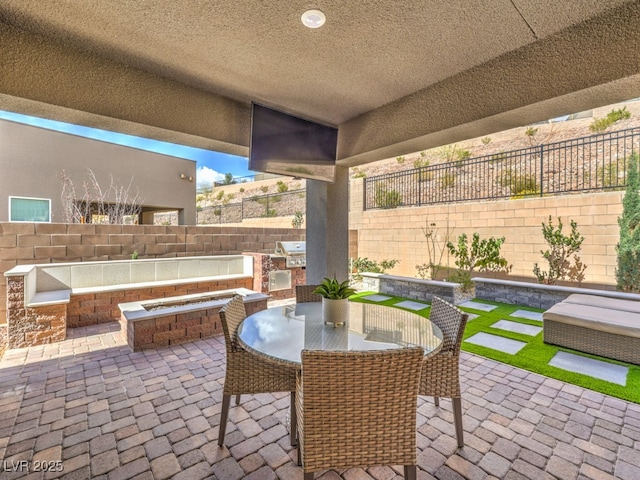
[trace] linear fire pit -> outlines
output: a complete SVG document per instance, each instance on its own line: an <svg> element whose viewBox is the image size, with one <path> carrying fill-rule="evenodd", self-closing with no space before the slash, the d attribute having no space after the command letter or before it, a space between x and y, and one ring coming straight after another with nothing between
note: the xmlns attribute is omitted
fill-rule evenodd
<svg viewBox="0 0 640 480"><path fill-rule="evenodd" d="M220 334L222 330L218 312L234 295L242 295L248 315L266 308L268 296L245 288L237 288L196 294L138 301L119 304L121 332L131 349L135 351L183 343Z"/></svg>

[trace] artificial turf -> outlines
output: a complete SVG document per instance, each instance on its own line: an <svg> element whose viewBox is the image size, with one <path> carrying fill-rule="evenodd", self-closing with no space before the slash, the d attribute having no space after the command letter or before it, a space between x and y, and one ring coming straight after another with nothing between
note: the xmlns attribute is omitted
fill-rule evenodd
<svg viewBox="0 0 640 480"><path fill-rule="evenodd" d="M498 307L490 312L486 312L462 307L461 310L480 316L467 322L462 345L462 350L487 358L517 367L568 383L579 386L636 403L640 403L640 366L600 357L552 345L544 344L543 339L543 331L535 336L526 335L493 328L493 324L500 320L505 320L538 326L542 326L541 322L508 316L517 310L526 310L534 312L542 312L543 310L475 299L475 302L493 305ZM558 351L564 351L607 362L628 367L627 384L623 386L585 375L564 370L547 364ZM519 352L513 355L463 341L479 332L483 332L525 342L527 343ZM382 305L393 306L397 303L407 299L388 295L391 299L380 302L370 302L361 298L375 292L361 292L351 297L351 300ZM428 319L430 308L413 312Z"/></svg>

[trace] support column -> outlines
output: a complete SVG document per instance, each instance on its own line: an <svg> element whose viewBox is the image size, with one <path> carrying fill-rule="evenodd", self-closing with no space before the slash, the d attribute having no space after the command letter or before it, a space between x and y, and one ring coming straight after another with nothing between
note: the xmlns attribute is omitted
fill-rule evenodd
<svg viewBox="0 0 640 480"><path fill-rule="evenodd" d="M335 277L341 281L348 279L349 236L348 231L349 199L349 168L336 166L335 184L312 180L307 180L306 215L306 260L307 264L306 281L309 285L318 283L325 277Z"/></svg>

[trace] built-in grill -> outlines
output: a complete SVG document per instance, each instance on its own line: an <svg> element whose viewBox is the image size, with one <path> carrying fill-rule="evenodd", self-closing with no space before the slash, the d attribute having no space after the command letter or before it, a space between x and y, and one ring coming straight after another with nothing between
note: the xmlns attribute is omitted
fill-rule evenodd
<svg viewBox="0 0 640 480"><path fill-rule="evenodd" d="M275 255L278 256L285 257L286 266L287 268L302 267L306 267L306 242L302 241L295 242L291 241L286 241L284 242L276 242Z"/></svg>

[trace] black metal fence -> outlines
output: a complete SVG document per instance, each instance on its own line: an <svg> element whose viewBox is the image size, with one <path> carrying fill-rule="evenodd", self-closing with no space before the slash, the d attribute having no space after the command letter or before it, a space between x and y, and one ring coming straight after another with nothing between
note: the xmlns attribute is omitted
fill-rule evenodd
<svg viewBox="0 0 640 480"><path fill-rule="evenodd" d="M399 172L376 176L364 179L364 209L396 208L402 206L415 206L440 203L509 198L625 188L626 182L627 163L630 154L640 152L640 126L635 128L524 148Z"/></svg>
<svg viewBox="0 0 640 480"><path fill-rule="evenodd" d="M305 212L306 208L306 193L305 188L293 191L248 197L239 202L222 205L212 206L203 208L198 214L198 224L211 224L240 223L243 219L254 218L266 218L293 215L297 212Z"/></svg>

